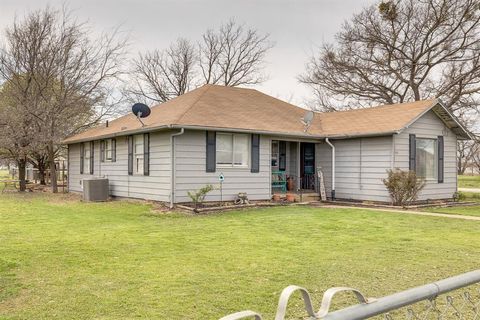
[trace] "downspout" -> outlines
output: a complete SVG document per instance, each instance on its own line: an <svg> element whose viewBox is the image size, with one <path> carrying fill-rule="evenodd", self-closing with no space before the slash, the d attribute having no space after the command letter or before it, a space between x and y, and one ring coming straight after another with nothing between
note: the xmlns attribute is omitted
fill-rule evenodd
<svg viewBox="0 0 480 320"><path fill-rule="evenodd" d="M332 176L331 199L334 200L335 200L335 167L336 169L335 162L335 147L329 140L329 138L325 138L325 142L331 147L332 151Z"/></svg>
<svg viewBox="0 0 480 320"><path fill-rule="evenodd" d="M396 135L395 132L392 136L392 142L391 159L391 170L394 170L395 166L395 161L396 143L396 138L395 140Z"/></svg>
<svg viewBox="0 0 480 320"><path fill-rule="evenodd" d="M175 177L176 173L175 158L175 139L173 139L177 136L183 135L184 133L184 128L181 128L179 132L170 135L171 155L171 180L170 201L170 209L172 209L174 205L175 189Z"/></svg>

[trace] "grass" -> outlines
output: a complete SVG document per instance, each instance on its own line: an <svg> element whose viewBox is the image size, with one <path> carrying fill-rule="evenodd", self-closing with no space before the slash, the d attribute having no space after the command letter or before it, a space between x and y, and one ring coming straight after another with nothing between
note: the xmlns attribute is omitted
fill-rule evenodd
<svg viewBox="0 0 480 320"><path fill-rule="evenodd" d="M462 191L460 192L459 193L459 200L462 201L467 201L480 202L480 193L472 192L466 192Z"/></svg>
<svg viewBox="0 0 480 320"><path fill-rule="evenodd" d="M8 170L0 170L0 180L6 179L10 178Z"/></svg>
<svg viewBox="0 0 480 320"><path fill-rule="evenodd" d="M468 176L470 175L459 175L458 178L459 187L462 188L479 188L480 190L480 175Z"/></svg>
<svg viewBox="0 0 480 320"><path fill-rule="evenodd" d="M476 206L463 206L455 207L439 208L441 207L429 208L424 211L440 213L452 214L461 215L476 216L480 217L480 204L479 206L475 205Z"/></svg>
<svg viewBox="0 0 480 320"><path fill-rule="evenodd" d="M480 217L480 193L466 192L459 192L460 197L459 198L460 201L479 202L479 205L471 206L458 206L448 207L444 208L440 207L425 208L424 211L440 213L453 214L461 215L478 216Z"/></svg>
<svg viewBox="0 0 480 320"><path fill-rule="evenodd" d="M0 319L217 319L231 312L247 309L259 310L267 319L272 318L281 289L290 284L298 284L312 291L317 307L324 289L334 286L349 286L361 289L369 296L378 296L478 268L480 257L480 222L361 210L296 207L282 207L200 216L158 213L149 204L121 201L96 204L80 202L67 196L35 194L10 194L0 195Z"/></svg>

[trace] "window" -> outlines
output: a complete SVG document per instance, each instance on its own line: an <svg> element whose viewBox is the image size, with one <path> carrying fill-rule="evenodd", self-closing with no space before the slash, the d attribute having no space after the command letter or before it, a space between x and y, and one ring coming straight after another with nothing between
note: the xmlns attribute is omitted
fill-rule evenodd
<svg viewBox="0 0 480 320"><path fill-rule="evenodd" d="M217 165L222 166L244 167L248 167L249 151L249 135L245 134L237 134L221 133L217 133L216 138L216 161Z"/></svg>
<svg viewBox="0 0 480 320"><path fill-rule="evenodd" d="M437 179L437 165L438 161L437 140L433 139L417 138L416 141L416 172L418 176L427 179Z"/></svg>
<svg viewBox="0 0 480 320"><path fill-rule="evenodd" d="M89 143L84 143L84 148L83 146L84 153L83 158L84 156L83 165L83 173L86 174L90 174L91 170L90 168L91 162L91 155L92 157L91 150L91 144Z"/></svg>
<svg viewBox="0 0 480 320"><path fill-rule="evenodd" d="M143 135L135 135L134 138L134 174L144 174L144 139Z"/></svg>
<svg viewBox="0 0 480 320"><path fill-rule="evenodd" d="M112 161L113 157L113 144L112 139L106 139L104 142L104 153L105 161Z"/></svg>

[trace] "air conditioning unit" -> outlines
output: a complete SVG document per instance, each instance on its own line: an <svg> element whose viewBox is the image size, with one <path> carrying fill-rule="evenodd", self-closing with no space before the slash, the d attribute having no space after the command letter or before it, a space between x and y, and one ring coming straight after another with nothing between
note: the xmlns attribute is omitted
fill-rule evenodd
<svg viewBox="0 0 480 320"><path fill-rule="evenodd" d="M107 201L109 197L109 180L106 178L88 178L83 180L83 200L86 201L96 202L99 201Z"/></svg>

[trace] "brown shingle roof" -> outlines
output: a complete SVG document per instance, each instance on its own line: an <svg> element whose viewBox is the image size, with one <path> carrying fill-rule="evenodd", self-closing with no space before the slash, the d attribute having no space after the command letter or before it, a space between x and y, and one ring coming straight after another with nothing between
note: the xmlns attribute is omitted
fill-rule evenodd
<svg viewBox="0 0 480 320"><path fill-rule="evenodd" d="M158 129L163 128L192 127L232 130L240 130L297 136L326 137L337 137L360 136L392 133L401 130L411 122L438 103L435 99L402 104L397 104L371 108L329 113L316 113L308 133L304 133L304 127L300 120L304 115L306 110L262 93L253 89L236 88L212 85L205 85L197 89L169 101L153 107L149 117L142 119L145 124L144 128L132 113L110 122L108 127L103 125L68 138L63 142L71 143Z"/></svg>

